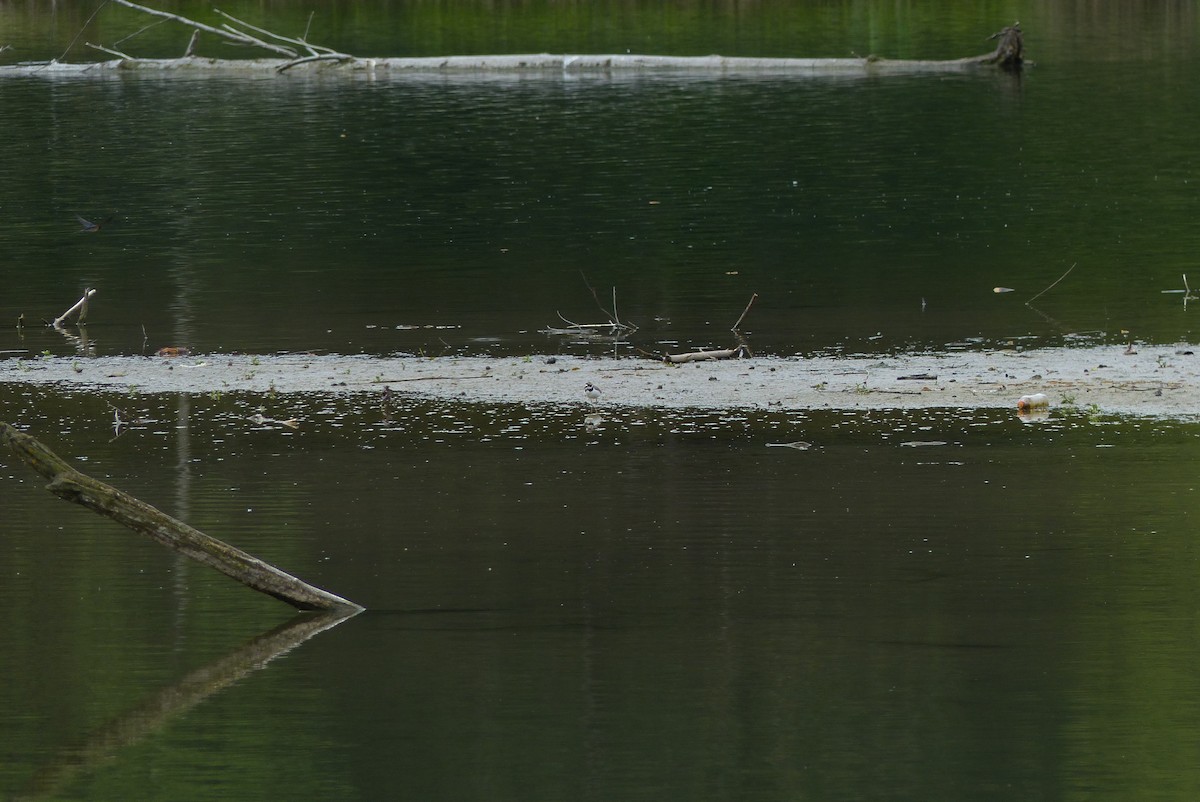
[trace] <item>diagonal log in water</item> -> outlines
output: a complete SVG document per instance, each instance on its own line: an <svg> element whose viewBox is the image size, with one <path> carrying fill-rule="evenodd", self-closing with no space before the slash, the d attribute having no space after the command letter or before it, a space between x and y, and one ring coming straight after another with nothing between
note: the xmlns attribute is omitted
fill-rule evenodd
<svg viewBox="0 0 1200 802"><path fill-rule="evenodd" d="M35 438L18 431L8 423L0 422L0 440L37 473L49 480L48 490L55 495L93 510L159 542L256 590L285 602L302 611L361 611L361 606L305 582L237 548L197 530L150 505L114 487L81 473Z"/></svg>

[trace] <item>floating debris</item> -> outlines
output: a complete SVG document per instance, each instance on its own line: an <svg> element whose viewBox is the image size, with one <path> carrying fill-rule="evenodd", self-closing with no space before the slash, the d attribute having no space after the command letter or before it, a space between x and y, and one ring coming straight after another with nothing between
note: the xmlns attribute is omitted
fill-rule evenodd
<svg viewBox="0 0 1200 802"><path fill-rule="evenodd" d="M1049 398L1043 393L1034 393L1036 394L1025 395L1020 397L1017 402L1017 407L1020 412L1028 412L1040 409L1047 409L1049 406Z"/></svg>

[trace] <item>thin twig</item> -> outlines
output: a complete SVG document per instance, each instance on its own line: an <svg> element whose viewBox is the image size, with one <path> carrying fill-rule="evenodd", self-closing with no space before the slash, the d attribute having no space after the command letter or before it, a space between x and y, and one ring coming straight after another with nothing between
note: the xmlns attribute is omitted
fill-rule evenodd
<svg viewBox="0 0 1200 802"><path fill-rule="evenodd" d="M163 24L169 20L163 19L156 22L153 22L126 36L114 42L114 46L119 46L124 42L137 36L152 28Z"/></svg>
<svg viewBox="0 0 1200 802"><path fill-rule="evenodd" d="M239 44L245 44L267 48L277 52L282 52L273 45L263 40L252 36L224 22L221 27L228 35L232 35ZM288 48L284 48L293 56L299 55L295 51Z"/></svg>
<svg viewBox="0 0 1200 802"><path fill-rule="evenodd" d="M87 28L103 8L108 4L109 0L104 0L96 9L84 24L80 30L71 41L57 61L63 60Z"/></svg>
<svg viewBox="0 0 1200 802"><path fill-rule="evenodd" d="M1025 303L1026 306L1030 306L1032 302L1036 300L1055 286L1069 275L1070 272L1079 264L1076 262L1061 276L1051 284Z"/></svg>
<svg viewBox="0 0 1200 802"><path fill-rule="evenodd" d="M136 60L136 58L117 50L99 45L89 42L85 42L85 46L113 55L117 56L125 60L132 61Z"/></svg>
<svg viewBox="0 0 1200 802"><path fill-rule="evenodd" d="M737 333L739 327L746 315L747 315L758 296L758 293L753 293L751 298L738 320L730 330Z"/></svg>
<svg viewBox="0 0 1200 802"><path fill-rule="evenodd" d="M318 52L330 55L340 55L352 58L346 54L342 54L327 47L312 44L307 41L307 30L304 38L299 39L280 35L273 32L253 25L218 9L214 8L216 13L246 28L288 44L301 46L307 49L311 55L318 55ZM313 17L310 14L309 25Z"/></svg>
<svg viewBox="0 0 1200 802"><path fill-rule="evenodd" d="M602 304L599 300L597 292L588 281L585 274L580 269L580 274L586 286L591 293L599 309L611 319L615 319L616 317L614 313L604 308Z"/></svg>

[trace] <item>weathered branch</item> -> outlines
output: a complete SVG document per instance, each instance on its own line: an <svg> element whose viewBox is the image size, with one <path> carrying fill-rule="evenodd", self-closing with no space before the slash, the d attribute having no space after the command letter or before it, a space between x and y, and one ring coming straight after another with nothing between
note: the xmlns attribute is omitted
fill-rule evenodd
<svg viewBox="0 0 1200 802"><path fill-rule="evenodd" d="M118 4L138 11L178 22L196 29L214 34L220 37L240 44L257 46L291 58L296 57L297 53L293 49L266 42L241 32L220 29L179 15L151 8L134 3L129 0L111 0Z"/></svg>
<svg viewBox="0 0 1200 802"><path fill-rule="evenodd" d="M46 488L56 496L91 509L159 542L250 587L287 603L300 610L362 610L361 606L309 584L243 551L199 531L140 500L78 471L35 438L20 432L7 423L0 422L0 440L36 472L51 482Z"/></svg>
<svg viewBox="0 0 1200 802"><path fill-rule="evenodd" d="M114 55L126 60L134 60L136 58L117 50L99 45L89 42L85 42L85 46L113 55Z"/></svg>
<svg viewBox="0 0 1200 802"><path fill-rule="evenodd" d="M322 54L340 57L344 59L352 59L357 58L348 54L338 52L330 48L313 44L307 41L307 26L305 38L297 38L287 37L253 25L235 17L219 9L213 8L215 12L237 24L255 32L288 44L302 47L309 51L310 55L315 56ZM310 13L309 26L313 17Z"/></svg>
<svg viewBox="0 0 1200 802"><path fill-rule="evenodd" d="M84 296L70 308L54 320L51 324L53 328L60 328L63 322L73 314L79 312L79 322L83 322L86 318L88 302L91 296L98 291L90 288L85 290Z"/></svg>
<svg viewBox="0 0 1200 802"><path fill-rule="evenodd" d="M730 330L734 332L737 332L740 325L748 313L758 297L758 293L753 293L749 301L741 315Z"/></svg>

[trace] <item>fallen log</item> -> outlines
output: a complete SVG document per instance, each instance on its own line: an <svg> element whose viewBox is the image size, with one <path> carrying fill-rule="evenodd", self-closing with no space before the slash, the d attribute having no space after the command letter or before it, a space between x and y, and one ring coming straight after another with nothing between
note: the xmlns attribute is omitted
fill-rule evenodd
<svg viewBox="0 0 1200 802"><path fill-rule="evenodd" d="M363 58L309 42L307 37L289 37L253 25L214 8L214 12L226 20L220 27L126 0L112 0L120 6L192 28L193 33L182 59L142 59L109 46L88 44L95 49L118 56L116 60L88 63L69 63L59 59L46 62L0 66L0 77L23 75L63 76L96 75L132 70L162 73L248 73L323 70L346 74L367 73L372 79L434 73L438 75L507 72L522 74L563 75L598 73L606 75L650 72L837 76L958 72L984 66L998 66L1009 71L1019 69L1023 61L1023 40L1018 22L989 37L1000 40L993 52L965 58L938 60L893 60L874 56L847 58L768 58L711 56L687 57L630 54L534 54L391 58ZM258 48L286 58L256 59L216 59L195 57L196 35L201 32L240 45Z"/></svg>
<svg viewBox="0 0 1200 802"><path fill-rule="evenodd" d="M663 357L663 361L670 363L685 363L706 360L716 360L748 357L748 350L744 345L739 347L727 349L703 350L678 354L668 354Z"/></svg>
<svg viewBox="0 0 1200 802"><path fill-rule="evenodd" d="M508 74L524 77L560 78L565 76L594 75L608 78L654 74L684 74L807 77L873 77L880 76L957 73L999 66L994 52L979 56L946 60L911 60L870 57L825 58L771 58L711 56L685 57L629 54L537 54L379 58L335 57L316 59L219 59L193 56L170 59L118 59L96 62L42 62L0 66L0 77L109 77L131 72L188 77L293 73L356 76L366 76L374 80L430 77L469 78L481 75Z"/></svg>
<svg viewBox="0 0 1200 802"><path fill-rule="evenodd" d="M255 590L283 601L302 611L362 611L361 606L309 584L231 545L205 534L138 499L78 471L35 438L18 431L8 423L0 422L0 440L37 473L50 481L46 489L58 497L84 506L228 576Z"/></svg>

